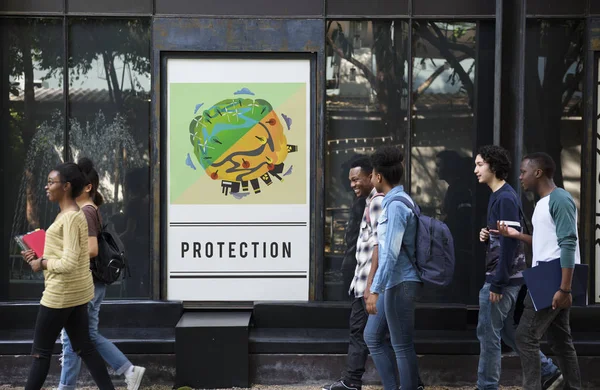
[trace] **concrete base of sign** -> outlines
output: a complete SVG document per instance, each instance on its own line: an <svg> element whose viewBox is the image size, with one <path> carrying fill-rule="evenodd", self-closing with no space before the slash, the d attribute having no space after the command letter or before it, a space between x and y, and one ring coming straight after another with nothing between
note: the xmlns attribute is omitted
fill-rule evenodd
<svg viewBox="0 0 600 390"><path fill-rule="evenodd" d="M176 326L175 337L176 371L176 387L188 386L194 388L214 388L249 387L249 366L248 337L251 312L247 311L235 312L185 312Z"/></svg>

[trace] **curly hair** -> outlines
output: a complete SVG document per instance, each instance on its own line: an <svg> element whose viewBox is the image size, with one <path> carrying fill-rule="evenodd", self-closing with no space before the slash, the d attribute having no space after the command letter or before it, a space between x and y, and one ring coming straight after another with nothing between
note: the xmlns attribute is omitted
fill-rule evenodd
<svg viewBox="0 0 600 390"><path fill-rule="evenodd" d="M402 152L399 148L392 146L383 146L375 151L371 156L371 162L373 169L377 171L377 173L382 175L385 180L392 186L399 184L403 178L404 172L404 167L402 163L404 160L404 156Z"/></svg>
<svg viewBox="0 0 600 390"><path fill-rule="evenodd" d="M488 163L491 171L495 174L496 178L502 180L506 180L510 171L511 163L508 151L500 146L494 145L486 145L479 149L478 153L486 163Z"/></svg>

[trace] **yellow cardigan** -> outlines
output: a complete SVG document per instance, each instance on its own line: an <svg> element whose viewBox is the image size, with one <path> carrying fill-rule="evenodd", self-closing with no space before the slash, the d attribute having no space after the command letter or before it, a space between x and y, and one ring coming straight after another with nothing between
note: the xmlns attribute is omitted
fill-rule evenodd
<svg viewBox="0 0 600 390"><path fill-rule="evenodd" d="M57 309L72 307L88 303L94 296L94 290L93 281L90 269L90 261L88 243L88 228L86 219L82 211L70 211L65 213L50 226L46 233L44 252L43 256L47 261L47 268L44 272L45 282L45 289L40 303L45 307Z"/></svg>

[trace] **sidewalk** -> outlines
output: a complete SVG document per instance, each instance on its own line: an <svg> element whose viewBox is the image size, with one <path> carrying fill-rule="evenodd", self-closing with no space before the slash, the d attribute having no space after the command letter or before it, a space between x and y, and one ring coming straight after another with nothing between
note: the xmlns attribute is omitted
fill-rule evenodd
<svg viewBox="0 0 600 390"><path fill-rule="evenodd" d="M270 386L256 385L251 388L253 390L321 390L321 385L296 385ZM474 390L475 385L471 386L461 387L433 386L431 387L427 386L425 390ZM172 387L168 386L151 385L139 387L140 389L149 390L172 390ZM0 390L22 390L24 387L15 387L0 385ZM383 388L379 386L364 386L363 390L380 390ZM505 387L501 386L500 390L521 390L521 387ZM94 390L96 387L81 387L80 390ZM183 387L176 390L191 390L189 387ZM118 387L117 390L126 390L126 387ZM46 387L46 389L51 390L51 387ZM225 390L235 390L233 389L222 389Z"/></svg>

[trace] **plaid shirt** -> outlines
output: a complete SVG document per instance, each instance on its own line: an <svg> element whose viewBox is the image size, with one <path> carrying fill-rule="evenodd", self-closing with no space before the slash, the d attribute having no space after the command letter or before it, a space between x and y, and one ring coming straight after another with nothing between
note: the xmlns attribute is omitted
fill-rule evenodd
<svg viewBox="0 0 600 390"><path fill-rule="evenodd" d="M366 204L361 223L357 242L356 255L357 264L354 277L350 287L349 294L353 293L356 298L362 297L366 288L367 280L371 267L373 251L378 242L377 231L378 220L382 210L383 194L379 193L373 188L366 200Z"/></svg>

